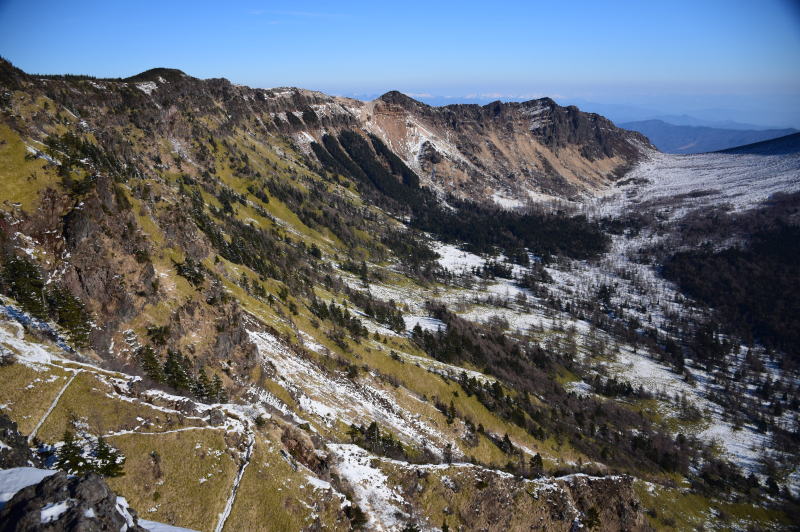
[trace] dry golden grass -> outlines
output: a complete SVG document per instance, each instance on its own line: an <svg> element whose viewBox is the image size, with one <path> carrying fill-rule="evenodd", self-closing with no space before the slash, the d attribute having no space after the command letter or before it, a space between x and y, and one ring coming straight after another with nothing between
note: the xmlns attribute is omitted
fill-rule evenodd
<svg viewBox="0 0 800 532"><path fill-rule="evenodd" d="M21 363L17 363L9 366L0 367L0 410L8 414L10 418L16 422L21 433L27 435L32 431L72 374L63 370L43 365L41 371L37 371L28 366Z"/></svg>
<svg viewBox="0 0 800 532"><path fill-rule="evenodd" d="M37 437L46 442L61 441L65 430L73 430L73 420L80 420L89 432L100 435L116 431L131 430L143 424L137 417L147 420L152 424L138 430L150 432L158 432L188 426L198 425L198 420L183 418L173 414L166 413L139 402L132 402L108 395L113 391L110 386L91 373L84 371L76 377L64 393L56 406L38 432Z"/></svg>
<svg viewBox="0 0 800 532"><path fill-rule="evenodd" d="M298 530L312 523L309 519L311 510L300 502L304 495L298 487L301 477L278 452L277 448L259 437L256 442L251 460L241 482L233 508L225 527L227 531L250 530Z"/></svg>
<svg viewBox="0 0 800 532"><path fill-rule="evenodd" d="M53 170L46 168L46 162L41 159L26 160L27 148L18 134L5 124L0 124L0 159L3 163L0 167L0 204L7 202L11 204L18 202L23 210L30 213L39 203L39 193L49 186L55 187L58 179Z"/></svg>
<svg viewBox="0 0 800 532"><path fill-rule="evenodd" d="M214 530L219 513L223 510L239 465L239 459L231 456L232 442L226 441L224 431L206 428L153 435L131 434L110 437L108 441L126 455L125 476L108 480L112 488L127 499L143 518L203 531Z"/></svg>

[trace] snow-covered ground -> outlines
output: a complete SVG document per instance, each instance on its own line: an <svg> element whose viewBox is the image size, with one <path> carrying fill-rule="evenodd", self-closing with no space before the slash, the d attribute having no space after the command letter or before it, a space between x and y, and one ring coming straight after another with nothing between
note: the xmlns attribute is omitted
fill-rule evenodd
<svg viewBox="0 0 800 532"><path fill-rule="evenodd" d="M12 499L15 494L26 487L36 484L45 478L56 473L58 471L41 469L30 467L20 467L10 469L0 470L0 508Z"/></svg>
<svg viewBox="0 0 800 532"><path fill-rule="evenodd" d="M138 521L140 526L151 532L195 532L194 530L190 529L147 520L139 519Z"/></svg>
<svg viewBox="0 0 800 532"><path fill-rule="evenodd" d="M402 509L405 502L400 493L389 485L388 478L380 469L372 466L372 461L375 457L360 447L350 444L328 444L327 448L334 457L334 466L341 478L345 479L353 489L356 501L369 518L368 526L370 530L395 530L403 524L403 518L408 516Z"/></svg>
<svg viewBox="0 0 800 532"><path fill-rule="evenodd" d="M733 424L724 419L721 407L705 398L705 388L701 385L692 385L688 383L668 367L634 351L629 346L622 346L616 353L616 361L602 363L610 374L622 377L637 387L641 385L647 391L653 393L665 393L673 396L681 395L703 412L707 419L692 435L708 442L716 441L724 453L735 463L747 472L760 473L760 456L767 448L769 440L768 434L760 433L751 425L746 425L735 431ZM705 373L699 370L693 370L695 382L702 383L708 379Z"/></svg>
<svg viewBox="0 0 800 532"><path fill-rule="evenodd" d="M250 337L257 347L265 363L270 363L277 373L277 382L285 387L298 403L300 409L316 422L332 427L339 423L363 425L375 421L388 428L401 440L427 448L436 455L451 439L420 416L405 409L385 390L372 383L372 377L368 375L355 379L325 371L308 359L299 356L268 332L251 332ZM403 393L412 394L409 390L403 389Z"/></svg>
<svg viewBox="0 0 800 532"><path fill-rule="evenodd" d="M413 330L417 324L424 330L432 332L437 332L438 330L445 331L447 326L440 320L430 317L422 315L405 314L403 317L405 324L406 330Z"/></svg>
<svg viewBox="0 0 800 532"><path fill-rule="evenodd" d="M506 196L496 191L491 197L494 202L501 207L509 210L521 207L525 204L518 199Z"/></svg>
<svg viewBox="0 0 800 532"><path fill-rule="evenodd" d="M480 267L484 265L485 259L478 255L464 251L453 245L439 242L435 242L432 248L441 257L437 260L441 266L456 273L470 272L473 267Z"/></svg>
<svg viewBox="0 0 800 532"><path fill-rule="evenodd" d="M607 196L596 201L595 206L602 214L615 214L642 204L653 204L660 200L678 201L681 209L728 204L736 210L742 210L753 206L777 192L791 192L800 190L800 154L778 155L743 155L721 154L675 155L654 152L626 175L622 186L616 189L610 189Z"/></svg>

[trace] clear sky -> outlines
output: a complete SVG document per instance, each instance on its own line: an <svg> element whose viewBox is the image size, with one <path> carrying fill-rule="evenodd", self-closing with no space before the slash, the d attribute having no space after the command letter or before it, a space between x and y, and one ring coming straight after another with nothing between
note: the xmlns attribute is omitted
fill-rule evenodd
<svg viewBox="0 0 800 532"><path fill-rule="evenodd" d="M800 2L796 0L628 0L489 2L389 1L322 2L194 1L70 1L0 0L0 54L27 72L84 73L104 77L128 76L155 66L175 67L197 77L226 77L235 82L260 87L292 85L349 95L375 95L394 88L429 100L448 96L458 99L522 98L543 95L572 100L638 105L671 112L717 106L741 108L767 104L773 108L798 107L787 112L800 114Z"/></svg>

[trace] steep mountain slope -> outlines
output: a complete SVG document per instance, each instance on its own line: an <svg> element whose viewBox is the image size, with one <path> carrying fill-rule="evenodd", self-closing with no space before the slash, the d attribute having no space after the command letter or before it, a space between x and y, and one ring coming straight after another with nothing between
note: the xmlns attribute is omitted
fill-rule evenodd
<svg viewBox="0 0 800 532"><path fill-rule="evenodd" d="M795 133L793 129L744 130L670 124L661 120L648 120L642 121L621 123L619 127L639 132L644 135L661 151L667 153L690 154L718 151L743 145L771 139Z"/></svg>
<svg viewBox="0 0 800 532"><path fill-rule="evenodd" d="M397 92L390 92L360 107L359 116L366 129L377 135L429 184L446 192L469 197L493 197L502 204L502 198L522 198L544 194L559 197L570 197L603 189L620 176L650 147L645 138L617 128L608 120L598 115L580 112L576 107L561 107L548 98L520 103L493 102L484 106L472 105L428 106Z"/></svg>
<svg viewBox="0 0 800 532"><path fill-rule="evenodd" d="M203 530L278 529L530 529L689 527L757 522L777 528L791 521L791 454L763 449L773 466L761 471L755 450L743 473L728 461L734 455L714 444L713 435L730 426L713 400L669 369L685 342L660 310L678 299L664 297L627 262L627 273L611 268L608 286L597 273L615 253L623 220L575 212L567 205L512 211L481 203L501 191L516 191L504 171L530 162L524 154L538 152L562 166L517 182L519 204L529 196L528 185L553 194L629 191L634 181L609 177L635 161L637 172L657 157L639 136L608 127L604 119L540 100L523 104L429 108L393 92L366 104L298 89L254 90L221 80L197 80L175 70L157 69L123 80L29 76L2 62L0 69L0 180L0 294L0 403L42 458L69 470L68 452L76 441L96 455L101 437L125 457L124 477L109 475L109 484L147 518ZM423 133L441 156L434 175L462 176L466 185L460 194L454 178L433 184L418 153L402 146ZM671 309L689 331L703 313L676 303ZM776 404L790 411L792 390ZM500 152L477 148L489 137Z"/></svg>

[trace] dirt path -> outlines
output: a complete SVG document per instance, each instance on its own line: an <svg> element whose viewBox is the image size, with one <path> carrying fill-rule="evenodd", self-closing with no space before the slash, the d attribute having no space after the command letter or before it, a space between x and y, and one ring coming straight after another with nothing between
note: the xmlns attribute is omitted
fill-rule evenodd
<svg viewBox="0 0 800 532"><path fill-rule="evenodd" d="M48 409L28 436L28 443L32 442L35 436L40 428L54 409L65 391L76 377L84 371L82 370L77 370L63 387L56 396Z"/></svg>

